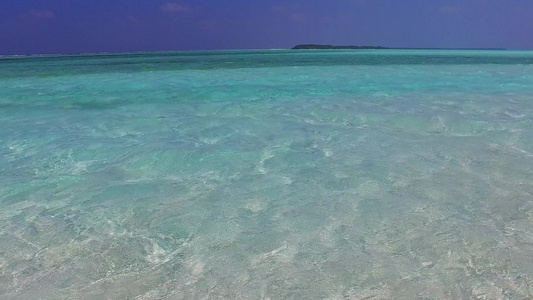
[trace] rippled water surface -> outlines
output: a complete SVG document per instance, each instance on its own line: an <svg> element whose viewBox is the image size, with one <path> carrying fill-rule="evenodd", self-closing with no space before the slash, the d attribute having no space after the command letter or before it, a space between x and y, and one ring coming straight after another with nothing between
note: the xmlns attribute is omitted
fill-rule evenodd
<svg viewBox="0 0 533 300"><path fill-rule="evenodd" d="M151 53L114 55L0 58L0 299L399 299L529 299L533 298L533 64L533 52L489 51L379 51L278 51Z"/></svg>

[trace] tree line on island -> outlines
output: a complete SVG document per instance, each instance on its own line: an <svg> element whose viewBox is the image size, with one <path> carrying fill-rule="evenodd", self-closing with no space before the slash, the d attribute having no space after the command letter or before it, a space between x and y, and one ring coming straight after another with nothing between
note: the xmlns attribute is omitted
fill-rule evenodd
<svg viewBox="0 0 533 300"><path fill-rule="evenodd" d="M338 49L336 50L343 49L390 49L390 48L379 46L336 46L330 45L310 44L301 44L293 47L292 49L296 50L315 49Z"/></svg>

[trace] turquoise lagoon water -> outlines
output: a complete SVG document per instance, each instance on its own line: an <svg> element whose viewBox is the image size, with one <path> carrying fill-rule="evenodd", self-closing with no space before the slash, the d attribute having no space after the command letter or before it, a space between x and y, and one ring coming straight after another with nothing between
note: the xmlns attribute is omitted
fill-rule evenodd
<svg viewBox="0 0 533 300"><path fill-rule="evenodd" d="M206 52L0 58L0 299L512 299L532 299L533 291L533 53L505 51L368 51L272 51Z"/></svg>

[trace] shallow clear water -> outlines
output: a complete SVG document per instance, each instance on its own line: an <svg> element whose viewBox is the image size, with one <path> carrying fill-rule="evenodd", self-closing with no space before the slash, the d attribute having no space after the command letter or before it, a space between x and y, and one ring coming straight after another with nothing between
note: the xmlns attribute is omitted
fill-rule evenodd
<svg viewBox="0 0 533 300"><path fill-rule="evenodd" d="M468 299L528 299L533 297L533 64L533 52L489 51L277 51L154 53L120 55L0 58L0 299L62 298L113 299Z"/></svg>

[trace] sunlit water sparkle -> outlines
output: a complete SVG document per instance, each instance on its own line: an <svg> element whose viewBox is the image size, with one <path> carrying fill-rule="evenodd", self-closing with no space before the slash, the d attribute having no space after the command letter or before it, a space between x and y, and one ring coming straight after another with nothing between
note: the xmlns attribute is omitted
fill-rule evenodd
<svg viewBox="0 0 533 300"><path fill-rule="evenodd" d="M155 53L116 55L0 58L0 299L344 299L529 299L533 297L533 68L533 52L489 51L379 51L274 51Z"/></svg>

